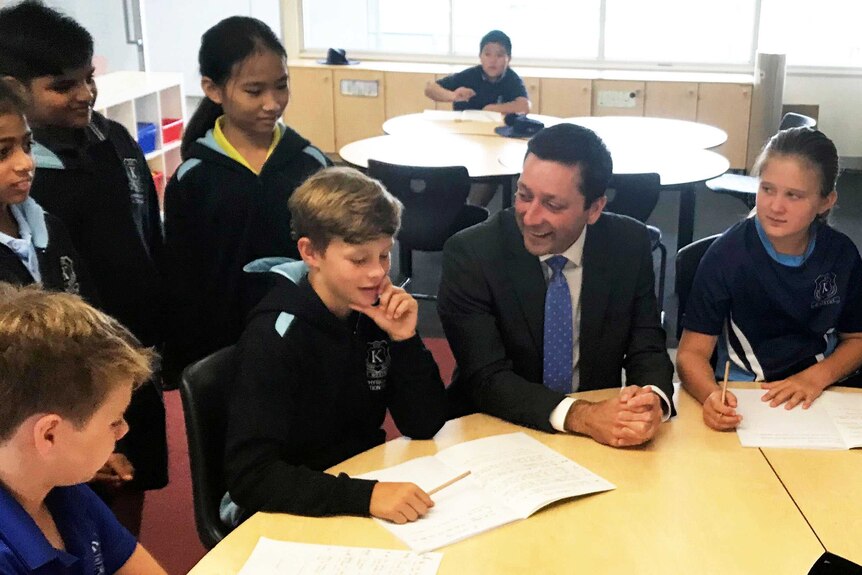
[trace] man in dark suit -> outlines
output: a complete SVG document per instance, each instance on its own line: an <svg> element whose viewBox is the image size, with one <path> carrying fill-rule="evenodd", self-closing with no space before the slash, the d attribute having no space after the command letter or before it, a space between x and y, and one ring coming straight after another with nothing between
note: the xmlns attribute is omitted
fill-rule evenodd
<svg viewBox="0 0 862 575"><path fill-rule="evenodd" d="M671 415L672 369L657 308L650 243L646 226L632 219L602 212L607 200L605 193L613 169L610 154L601 139L589 129L567 123L544 129L530 141L512 209L502 211L484 223L463 231L446 242L437 310L458 364L457 376L449 390L451 417L478 410L510 421L548 431L558 430L588 435L603 443L615 446L639 445L653 438L660 423ZM622 386L621 370L626 369L626 385L615 398L598 402L568 399L568 392Z"/></svg>

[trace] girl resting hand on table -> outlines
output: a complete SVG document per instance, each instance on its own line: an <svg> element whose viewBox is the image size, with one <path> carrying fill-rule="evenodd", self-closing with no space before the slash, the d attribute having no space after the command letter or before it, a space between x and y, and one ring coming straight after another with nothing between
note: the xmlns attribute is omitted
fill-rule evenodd
<svg viewBox="0 0 862 575"><path fill-rule="evenodd" d="M734 429L742 419L736 412L736 397L728 391L724 405L715 379L721 376L709 363L717 345L718 366L722 369L728 359L731 363L730 381L759 381L766 392L762 399L775 406L808 408L825 388L855 372L862 364L862 264L857 248L847 236L830 227L826 219L837 198L838 153L832 141L822 133L812 128L792 128L775 134L761 152L753 171L760 179L754 215L731 227L709 247L698 268L682 323L683 331L677 357L677 368L684 388L704 405L704 423L717 430Z"/></svg>

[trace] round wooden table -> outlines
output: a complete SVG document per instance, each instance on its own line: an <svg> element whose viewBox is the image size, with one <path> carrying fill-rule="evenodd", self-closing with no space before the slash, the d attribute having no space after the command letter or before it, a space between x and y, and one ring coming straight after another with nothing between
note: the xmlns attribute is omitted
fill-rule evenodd
<svg viewBox="0 0 862 575"><path fill-rule="evenodd" d="M503 574L542 573L664 574L669 573L806 573L824 549L759 449L741 447L735 434L711 431L702 423L700 405L686 393L679 393L679 417L662 425L656 439L642 447L616 450L582 436L542 433L478 413L451 421L431 440L414 441L402 437L374 448L329 470L355 475L386 467L420 456L429 455L454 444L491 435L522 431L616 485L613 491L566 500L544 508L527 519L508 524L438 549L444 554L439 573ZM299 542L406 550L405 545L372 519L348 516L317 518L280 514L257 513L216 546L190 573L196 574L234 574L241 568L260 536ZM592 399L606 398L618 392L612 389L575 395Z"/></svg>

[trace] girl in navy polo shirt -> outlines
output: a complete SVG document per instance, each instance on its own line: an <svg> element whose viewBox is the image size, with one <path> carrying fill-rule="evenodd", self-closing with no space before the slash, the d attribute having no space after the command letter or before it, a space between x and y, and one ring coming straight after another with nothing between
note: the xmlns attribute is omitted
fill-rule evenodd
<svg viewBox="0 0 862 575"><path fill-rule="evenodd" d="M700 263L682 323L684 329L677 356L677 366L684 388L703 404L704 423L717 430L733 429L740 423L735 396L729 392L724 406L715 380L723 374L725 361L731 361L731 380L763 381L764 399L773 407L784 404L785 409L810 406L826 387L855 372L862 364L862 261L852 240L829 226L826 219L837 198L838 153L832 141L819 131L809 128L795 128L779 132L766 144L753 169L760 179L755 215L731 227L711 246ZM718 343L718 360L715 372L709 361Z"/></svg>

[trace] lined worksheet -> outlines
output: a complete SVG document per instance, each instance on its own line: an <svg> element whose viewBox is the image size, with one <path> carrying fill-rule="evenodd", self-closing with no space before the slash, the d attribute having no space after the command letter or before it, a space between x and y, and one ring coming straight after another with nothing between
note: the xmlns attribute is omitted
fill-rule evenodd
<svg viewBox="0 0 862 575"><path fill-rule="evenodd" d="M252 553L238 575L436 575L443 555L438 553L419 554L412 552L369 548L322 545L280 541L260 537Z"/></svg>
<svg viewBox="0 0 862 575"><path fill-rule="evenodd" d="M420 552L438 548L513 521L526 518L548 504L566 498L615 489L614 485L522 432L494 436L467 442L442 450L434 456L417 458L392 467L366 474L361 477L387 481L411 481L428 491L467 471L470 475L433 495L435 505L426 516L415 522L400 525L380 520L381 524L413 549Z"/></svg>
<svg viewBox="0 0 862 575"><path fill-rule="evenodd" d="M772 407L761 399L766 391L761 389L732 389L738 400L737 412L744 417L736 432L742 445L748 447L813 449L848 449L862 447L862 394L831 391L825 391L807 410L799 406L787 411L784 406Z"/></svg>

